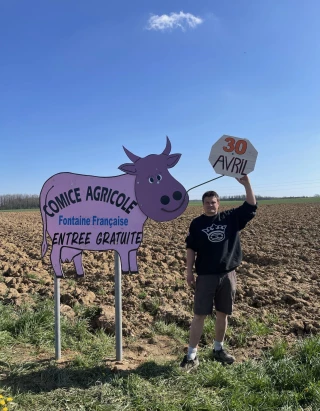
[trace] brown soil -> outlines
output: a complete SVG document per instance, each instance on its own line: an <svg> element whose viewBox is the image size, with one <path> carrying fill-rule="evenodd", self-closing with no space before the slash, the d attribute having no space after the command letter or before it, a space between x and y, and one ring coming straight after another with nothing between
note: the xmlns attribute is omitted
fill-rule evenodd
<svg viewBox="0 0 320 411"><path fill-rule="evenodd" d="M320 203L309 204L279 205L260 205L256 216L241 234L244 257L242 265L238 269L238 288L235 310L230 322L235 332L228 336L228 345L240 361L247 358L257 357L277 340L281 338L291 342L297 338L320 332L320 272L319 268L320 234ZM150 327L155 320L161 319L178 324L188 329L192 317L193 291L185 283L185 237L191 220L201 212L200 207L190 206L182 216L172 222L162 223L147 220L144 230L144 240L138 252L139 274L122 276L123 328L123 364L116 364L113 358L106 362L116 368L131 368L148 359L175 359L186 345L168 337L150 334ZM42 224L39 212L12 212L0 214L0 271L4 279L0 283L0 301L19 305L24 301L32 302L31 295L36 294L44 298L53 296L53 272L49 262L50 248L45 258L41 260ZM85 279L74 281L75 275L73 264L63 264L65 278L61 280L61 315L74 316L72 307L78 302L85 305L98 307L97 314L92 321L92 327L104 327L107 332L114 332L114 253L110 252L84 252ZM270 332L266 335L250 335L243 348L235 335L241 331L245 320L255 319L269 325L274 318ZM71 353L63 353L67 358Z"/></svg>

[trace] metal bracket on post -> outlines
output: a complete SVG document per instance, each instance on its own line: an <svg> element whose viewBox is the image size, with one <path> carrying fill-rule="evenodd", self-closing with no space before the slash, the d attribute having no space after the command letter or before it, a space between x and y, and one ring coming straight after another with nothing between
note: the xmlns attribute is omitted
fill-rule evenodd
<svg viewBox="0 0 320 411"><path fill-rule="evenodd" d="M122 361L122 303L121 282L121 272L122 274L121 266L121 262L120 257L117 251L114 251L115 263L115 317L116 339L116 361Z"/></svg>

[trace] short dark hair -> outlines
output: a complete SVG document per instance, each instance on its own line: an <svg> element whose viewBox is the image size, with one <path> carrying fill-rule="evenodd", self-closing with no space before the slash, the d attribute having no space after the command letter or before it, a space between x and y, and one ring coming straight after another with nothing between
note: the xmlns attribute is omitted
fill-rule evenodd
<svg viewBox="0 0 320 411"><path fill-rule="evenodd" d="M220 200L219 195L214 191L208 191L204 193L202 197L202 202L204 205L204 199L207 197L215 197L218 201L219 202Z"/></svg>

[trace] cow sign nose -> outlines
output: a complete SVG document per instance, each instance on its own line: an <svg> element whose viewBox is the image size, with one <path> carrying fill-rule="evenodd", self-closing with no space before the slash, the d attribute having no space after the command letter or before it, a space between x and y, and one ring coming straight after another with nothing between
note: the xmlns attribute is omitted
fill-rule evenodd
<svg viewBox="0 0 320 411"><path fill-rule="evenodd" d="M160 200L161 202L161 204L166 205L170 203L170 199L169 196L165 195L163 195ZM177 201L181 200L182 196L182 193L179 191L175 191L172 196L174 200L178 200Z"/></svg>
<svg viewBox="0 0 320 411"><path fill-rule="evenodd" d="M182 197L182 193L179 191L175 191L173 194L173 198L178 201L179 199L180 201Z"/></svg>
<svg viewBox="0 0 320 411"><path fill-rule="evenodd" d="M162 196L160 200L163 205L165 205L169 204L170 200L170 199L167 195L163 195L165 196Z"/></svg>

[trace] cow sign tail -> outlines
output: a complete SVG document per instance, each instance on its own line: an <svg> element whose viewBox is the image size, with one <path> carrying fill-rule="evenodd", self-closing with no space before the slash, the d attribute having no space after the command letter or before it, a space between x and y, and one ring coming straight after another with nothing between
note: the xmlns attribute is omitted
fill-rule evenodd
<svg viewBox="0 0 320 411"><path fill-rule="evenodd" d="M48 245L46 239L46 234L44 231L44 239L42 243L42 255L41 253L42 258L44 257L47 251L48 247Z"/></svg>
<svg viewBox="0 0 320 411"><path fill-rule="evenodd" d="M46 235L47 231L47 216L44 210L45 206L46 206L47 198L49 191L55 186L52 186L47 192L44 196L41 191L40 198L40 208L43 225L43 232L42 251L42 258L44 257L47 251L48 247ZM45 187L44 185L43 190Z"/></svg>

